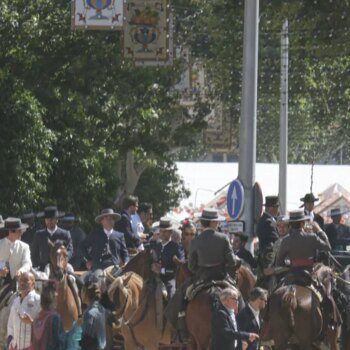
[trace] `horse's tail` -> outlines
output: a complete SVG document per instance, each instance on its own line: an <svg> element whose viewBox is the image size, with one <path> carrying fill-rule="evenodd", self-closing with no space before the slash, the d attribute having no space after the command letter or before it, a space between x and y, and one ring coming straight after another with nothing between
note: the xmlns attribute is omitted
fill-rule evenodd
<svg viewBox="0 0 350 350"><path fill-rule="evenodd" d="M295 311L297 307L296 289L295 286L291 286L290 285L282 296L282 307L286 313L287 319L287 323L292 332L293 331L295 326L294 310Z"/></svg>

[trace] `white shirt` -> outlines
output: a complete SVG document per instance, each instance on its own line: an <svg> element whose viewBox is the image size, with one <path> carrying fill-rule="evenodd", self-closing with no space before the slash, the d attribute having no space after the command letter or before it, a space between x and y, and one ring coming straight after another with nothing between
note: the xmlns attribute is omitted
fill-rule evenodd
<svg viewBox="0 0 350 350"><path fill-rule="evenodd" d="M131 224L133 232L139 236L140 237L144 232L144 226L140 217L136 212L135 214L131 215ZM144 249L144 247L142 243L138 246L138 250L141 251L145 250Z"/></svg>
<svg viewBox="0 0 350 350"><path fill-rule="evenodd" d="M8 238L0 239L0 260L8 263L10 271L11 278L14 278L17 272L17 271L22 272L27 272L31 270L32 266L30 251L29 245L19 240L14 241L16 242L11 242Z"/></svg>
<svg viewBox="0 0 350 350"><path fill-rule="evenodd" d="M54 229L55 230L51 230L47 228L47 230L49 233L51 237L57 230L58 226L56 225Z"/></svg>
<svg viewBox="0 0 350 350"><path fill-rule="evenodd" d="M236 318L234 311L234 310L229 309L228 307L224 306L229 313L232 321L234 330L237 332L238 330ZM234 348L236 348L238 344L237 340L235 340L234 343Z"/></svg>
<svg viewBox="0 0 350 350"><path fill-rule="evenodd" d="M310 222L313 222L314 220L314 212L313 211L309 212L306 210L305 211L308 216L310 216Z"/></svg>
<svg viewBox="0 0 350 350"><path fill-rule="evenodd" d="M26 313L33 319L39 314L41 308L40 305L40 295L33 290L21 301L19 296L15 299L11 307L7 328L7 336L11 335L13 338L11 344L15 349L16 345L18 350L25 349L31 345L31 325L26 324L22 322L18 314L22 316Z"/></svg>
<svg viewBox="0 0 350 350"><path fill-rule="evenodd" d="M254 316L259 327L260 327L259 311L254 309L250 304L249 302L248 305L248 306L252 312Z"/></svg>
<svg viewBox="0 0 350 350"><path fill-rule="evenodd" d="M113 232L113 228L110 230L108 230L104 228L103 231L104 229L105 235L106 233L108 240Z"/></svg>

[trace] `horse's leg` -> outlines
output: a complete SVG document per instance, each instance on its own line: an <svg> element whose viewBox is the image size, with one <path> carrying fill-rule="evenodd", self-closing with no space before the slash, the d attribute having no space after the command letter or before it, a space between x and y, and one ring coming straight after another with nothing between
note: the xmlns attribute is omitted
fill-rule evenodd
<svg viewBox="0 0 350 350"><path fill-rule="evenodd" d="M188 350L197 350L197 347L196 342L193 336L190 333L189 338L189 339L187 347Z"/></svg>
<svg viewBox="0 0 350 350"><path fill-rule="evenodd" d="M327 331L327 339L330 345L330 349L333 350L339 350L338 337L339 339L340 333L340 327L336 328L337 329L332 330L328 328Z"/></svg>

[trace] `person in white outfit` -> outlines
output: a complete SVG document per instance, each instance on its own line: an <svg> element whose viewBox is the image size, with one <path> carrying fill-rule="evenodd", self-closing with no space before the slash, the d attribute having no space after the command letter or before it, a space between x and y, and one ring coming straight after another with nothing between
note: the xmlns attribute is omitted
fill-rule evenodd
<svg viewBox="0 0 350 350"><path fill-rule="evenodd" d="M34 275L29 272L23 272L19 278L18 283L19 296L14 301L11 307L7 328L7 342L9 350L25 350L30 348L31 344L31 339L32 323L34 319L40 312L40 295L34 290L35 282Z"/></svg>
<svg viewBox="0 0 350 350"><path fill-rule="evenodd" d="M15 286L16 277L19 277L22 273L30 271L32 267L29 245L20 240L23 233L28 227L28 225L22 223L20 219L16 218L7 218L1 231L5 233L6 237L0 240L0 278L6 283L12 284L12 289L14 284Z"/></svg>

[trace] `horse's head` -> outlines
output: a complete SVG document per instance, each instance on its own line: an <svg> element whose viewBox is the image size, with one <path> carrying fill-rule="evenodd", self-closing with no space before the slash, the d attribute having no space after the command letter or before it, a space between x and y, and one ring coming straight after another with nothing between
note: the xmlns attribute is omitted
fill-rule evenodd
<svg viewBox="0 0 350 350"><path fill-rule="evenodd" d="M115 305L118 315L122 315L127 307L129 303L138 304L136 301L131 299L139 298L143 285L143 281L141 277L136 274L132 272L129 272L124 275L117 277L108 288L108 296L111 302Z"/></svg>
<svg viewBox="0 0 350 350"><path fill-rule="evenodd" d="M50 270L52 275L59 280L61 280L66 272L67 271L68 259L68 252L66 247L63 241L58 240L54 243L49 240L48 241L50 253Z"/></svg>
<svg viewBox="0 0 350 350"><path fill-rule="evenodd" d="M136 273L144 279L148 279L151 273L151 265L153 261L152 256L151 249L147 246L146 246L144 251L141 251L128 262L123 269L123 273L130 272L134 272Z"/></svg>

